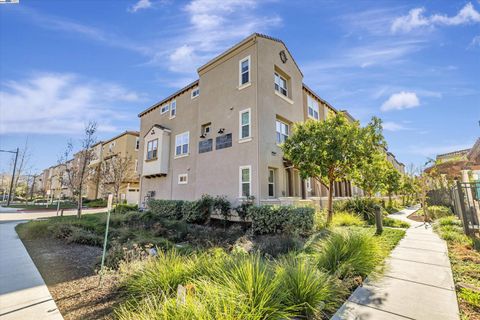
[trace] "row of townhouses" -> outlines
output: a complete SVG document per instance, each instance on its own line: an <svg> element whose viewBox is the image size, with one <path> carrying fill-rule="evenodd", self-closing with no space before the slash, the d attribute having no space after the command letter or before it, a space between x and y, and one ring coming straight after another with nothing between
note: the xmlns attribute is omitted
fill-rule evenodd
<svg viewBox="0 0 480 320"><path fill-rule="evenodd" d="M197 199L204 194L226 196L233 204L249 197L256 203L281 204L292 204L303 201L317 202L321 205L327 194L327 188L311 179L302 180L298 172L283 156L280 146L290 134L293 123L311 119L322 122L330 114L344 112L351 121L355 120L347 111L336 109L303 83L303 74L289 50L281 40L255 33L197 69L198 79L140 113L140 134L128 132L98 145L98 161L102 161L109 152L133 152L133 143L138 161L135 166L139 176L139 184L128 184L124 190L127 201L145 204L149 198L190 200ZM349 197L363 193L348 180L335 183L334 197ZM57 187L47 178L54 176L55 167L46 170L45 189L56 195ZM96 198L105 196L94 182L90 182L85 197ZM401 172L405 171L404 165L396 160L394 155L387 151L387 159ZM121 139L132 141L123 143L120 149Z"/></svg>
<svg viewBox="0 0 480 320"><path fill-rule="evenodd" d="M94 199L105 198L112 190L109 181L102 181L101 172L102 165L116 157L128 159L130 164L127 169L131 171L126 180L122 182L119 192L120 200L130 203L138 203L139 199L139 173L137 169L139 145L139 132L135 131L126 131L108 140L98 142L91 147L92 155L87 166L88 174L83 192L83 196L88 199ZM39 179L46 197L50 199L68 198L72 197L71 190L66 183L67 179L65 169L65 167L70 167L81 160L80 152L73 155L73 158L65 163L55 165L44 170Z"/></svg>

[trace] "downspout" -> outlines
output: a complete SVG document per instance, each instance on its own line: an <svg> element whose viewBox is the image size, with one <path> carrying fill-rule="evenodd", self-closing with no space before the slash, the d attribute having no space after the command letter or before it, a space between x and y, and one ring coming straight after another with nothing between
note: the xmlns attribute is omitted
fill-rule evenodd
<svg viewBox="0 0 480 320"><path fill-rule="evenodd" d="M260 156L260 148L259 125L258 110L259 108L258 101L259 79L258 81L259 75L259 63L258 46L258 42L256 37L255 39L255 47L256 67L256 71L255 78L256 76L255 87L255 102L256 106L255 110L256 116L256 126L257 148L257 169L256 167L257 173L257 198L255 202L260 205L260 174L259 170Z"/></svg>

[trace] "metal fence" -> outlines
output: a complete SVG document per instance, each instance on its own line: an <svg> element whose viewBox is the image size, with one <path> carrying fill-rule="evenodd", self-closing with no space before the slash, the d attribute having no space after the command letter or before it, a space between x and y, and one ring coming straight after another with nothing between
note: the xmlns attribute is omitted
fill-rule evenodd
<svg viewBox="0 0 480 320"><path fill-rule="evenodd" d="M455 213L461 220L465 234L474 237L480 237L480 181L467 183L457 181L456 185L452 189L452 196L454 204L454 209Z"/></svg>

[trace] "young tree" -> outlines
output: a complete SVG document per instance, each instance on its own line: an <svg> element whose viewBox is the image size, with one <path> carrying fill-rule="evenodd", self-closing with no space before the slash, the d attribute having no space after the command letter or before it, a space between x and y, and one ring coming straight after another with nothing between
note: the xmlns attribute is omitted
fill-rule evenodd
<svg viewBox="0 0 480 320"><path fill-rule="evenodd" d="M355 185L362 189L365 192L366 196L370 198L375 195L375 193L379 192L383 190L385 186L385 176L387 172L389 162L387 161L385 153L379 150L372 153L370 157L366 157L361 161L357 171L355 173L353 178Z"/></svg>
<svg viewBox="0 0 480 320"><path fill-rule="evenodd" d="M115 203L119 203L119 193L122 186L135 178L134 167L134 162L131 156L122 157L118 155L113 155L112 157L102 162L101 167L101 181L103 186L105 190L109 189L113 191Z"/></svg>
<svg viewBox="0 0 480 320"><path fill-rule="evenodd" d="M76 153L74 159L71 159L73 147L73 143L69 142L65 151L59 162L60 167L59 174L59 179L60 185L65 185L71 192L74 197L77 197L77 217L81 217L82 205L82 196L85 182L87 181L89 173L88 165L95 155L91 147L96 143L96 137L95 135L97 128L96 122L90 121L85 127L84 132L84 136L81 141L82 150Z"/></svg>
<svg viewBox="0 0 480 320"><path fill-rule="evenodd" d="M387 162L387 169L384 176L384 188L389 198L389 205L391 208L392 204L392 195L397 193L400 191L401 187L401 180L402 176L399 171L395 169L391 163Z"/></svg>
<svg viewBox="0 0 480 320"><path fill-rule="evenodd" d="M302 179L309 177L328 186L328 206L327 225L331 222L333 215L333 186L336 181L352 178L358 169L362 161L370 157L379 148L385 143L382 134L381 121L376 117L365 127L360 127L359 121L349 122L345 115L341 113L330 117L323 121L308 121L294 125L293 133L282 146L285 158L291 161L294 166L299 169Z"/></svg>

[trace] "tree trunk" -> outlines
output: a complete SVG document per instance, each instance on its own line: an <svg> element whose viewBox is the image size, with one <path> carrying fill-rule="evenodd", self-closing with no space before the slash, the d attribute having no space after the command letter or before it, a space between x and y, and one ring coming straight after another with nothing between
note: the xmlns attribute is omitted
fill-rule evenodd
<svg viewBox="0 0 480 320"><path fill-rule="evenodd" d="M392 207L392 194L390 193L388 193L389 201L389 207Z"/></svg>
<svg viewBox="0 0 480 320"><path fill-rule="evenodd" d="M80 218L81 217L82 207L82 192L80 191L78 198L77 214L77 218Z"/></svg>
<svg viewBox="0 0 480 320"><path fill-rule="evenodd" d="M329 185L328 204L328 208L326 225L328 226L331 224L333 217L333 192L334 192L333 188L334 182L332 178L330 181L329 179Z"/></svg>

